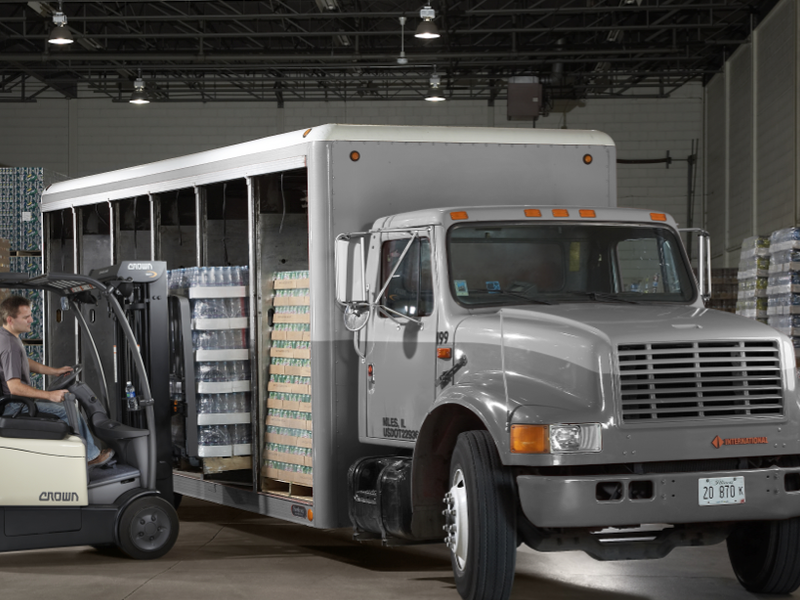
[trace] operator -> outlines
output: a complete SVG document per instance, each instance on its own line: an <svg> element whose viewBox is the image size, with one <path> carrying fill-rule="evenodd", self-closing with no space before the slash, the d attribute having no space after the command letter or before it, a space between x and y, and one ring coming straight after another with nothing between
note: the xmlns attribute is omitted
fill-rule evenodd
<svg viewBox="0 0 800 600"><path fill-rule="evenodd" d="M42 391L31 386L30 372L52 376L56 376L72 372L72 367L68 366L57 368L48 367L28 358L23 344L18 335L30 331L32 320L30 301L22 296L11 296L0 304L0 317L2 324L0 331L0 380L3 394L45 400L50 402L36 402L38 411L55 415L63 421L68 422L66 410L61 404L67 390ZM111 449L99 450L82 415L79 415L79 427L81 436L86 442L88 465L93 466L101 466L109 462L115 452ZM4 415L12 414L21 408L20 404L9 403L5 410Z"/></svg>

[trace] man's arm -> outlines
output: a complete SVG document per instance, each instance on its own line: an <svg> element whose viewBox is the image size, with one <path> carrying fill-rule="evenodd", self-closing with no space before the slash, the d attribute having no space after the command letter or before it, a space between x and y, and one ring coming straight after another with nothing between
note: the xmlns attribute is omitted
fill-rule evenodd
<svg viewBox="0 0 800 600"><path fill-rule="evenodd" d="M7 386L12 395L15 395L29 398L46 400L58 403L63 401L63 397L67 390L43 391L25 384L19 378L15 378L6 381Z"/></svg>
<svg viewBox="0 0 800 600"><path fill-rule="evenodd" d="M71 366L65 366L58 368L52 368L37 362L32 359L28 358L29 368L31 372L51 376L56 376L71 372L73 370Z"/></svg>

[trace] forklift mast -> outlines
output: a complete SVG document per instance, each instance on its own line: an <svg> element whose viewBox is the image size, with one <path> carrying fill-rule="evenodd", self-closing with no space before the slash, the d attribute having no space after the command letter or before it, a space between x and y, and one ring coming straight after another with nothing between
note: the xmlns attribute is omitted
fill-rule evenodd
<svg viewBox="0 0 800 600"><path fill-rule="evenodd" d="M170 400L169 377L170 351L166 261L124 261L119 264L93 270L90 276L108 287L112 287L139 344L140 353L149 379L150 391L154 405L156 432L156 487L167 501L173 502L171 421L172 413L172 404ZM130 351L124 343L120 325L115 323L113 373L109 390L110 412L121 422L136 427L144 427L144 415L126 402L125 386L128 381L132 383L141 402L151 399L141 398L142 387L137 378Z"/></svg>

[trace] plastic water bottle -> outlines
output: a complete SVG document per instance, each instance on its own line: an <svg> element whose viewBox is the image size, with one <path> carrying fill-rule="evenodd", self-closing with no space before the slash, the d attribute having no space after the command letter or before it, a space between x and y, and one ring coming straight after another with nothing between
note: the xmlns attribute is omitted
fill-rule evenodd
<svg viewBox="0 0 800 600"><path fill-rule="evenodd" d="M125 388L128 410L133 411L138 410L138 403L136 397L136 392L134 387L131 381L128 381Z"/></svg>

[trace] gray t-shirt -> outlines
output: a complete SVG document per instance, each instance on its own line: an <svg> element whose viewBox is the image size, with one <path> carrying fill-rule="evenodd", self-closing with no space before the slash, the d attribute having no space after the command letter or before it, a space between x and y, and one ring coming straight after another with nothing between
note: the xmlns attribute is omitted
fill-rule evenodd
<svg viewBox="0 0 800 600"><path fill-rule="evenodd" d="M0 327L0 382L2 385L2 393L5 395L10 395L10 391L6 382L11 379L19 379L23 383L31 385L29 364L24 345L18 337L7 331L4 327Z"/></svg>

